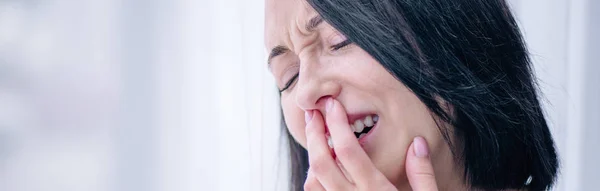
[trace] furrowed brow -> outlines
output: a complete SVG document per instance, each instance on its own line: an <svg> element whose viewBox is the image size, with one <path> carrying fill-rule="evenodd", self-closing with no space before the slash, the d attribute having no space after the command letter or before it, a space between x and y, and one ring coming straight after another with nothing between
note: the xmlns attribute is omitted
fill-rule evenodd
<svg viewBox="0 0 600 191"><path fill-rule="evenodd" d="M271 51L268 58L268 64L270 67L271 60L275 57L283 54L289 51L290 50L286 47L281 45L277 45L279 46L274 47Z"/></svg>
<svg viewBox="0 0 600 191"><path fill-rule="evenodd" d="M310 19L307 23L305 27L306 31L311 32L315 30L318 26L320 24L323 22L323 18L319 15L316 16Z"/></svg>

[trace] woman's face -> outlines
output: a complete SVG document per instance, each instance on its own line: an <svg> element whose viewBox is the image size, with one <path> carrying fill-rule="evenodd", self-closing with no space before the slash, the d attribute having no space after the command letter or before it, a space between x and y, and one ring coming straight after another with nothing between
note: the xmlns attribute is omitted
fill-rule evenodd
<svg viewBox="0 0 600 191"><path fill-rule="evenodd" d="M354 124L356 120L362 120L368 116L378 116L379 119L367 135L359 141L374 164L391 182L400 187L406 183L404 163L408 147L415 136L422 136L428 141L431 151L431 155L437 174L443 174L452 169L451 156L447 145L443 139L435 122L425 105L408 89L384 69L382 65L354 43L343 47L346 38L324 21L319 23L318 15L305 1L291 0L266 0L266 25L265 32L266 46L270 53L269 66L280 90L286 88L281 94L281 104L287 126L292 135L302 146L306 147L304 112L308 110L319 110L325 114L323 98L332 97L342 103L346 110L350 124ZM293 77L298 74L298 79Z"/></svg>

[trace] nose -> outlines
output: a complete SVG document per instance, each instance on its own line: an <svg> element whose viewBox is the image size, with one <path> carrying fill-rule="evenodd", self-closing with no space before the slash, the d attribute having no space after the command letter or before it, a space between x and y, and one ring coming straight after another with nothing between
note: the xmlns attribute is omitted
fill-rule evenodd
<svg viewBox="0 0 600 191"><path fill-rule="evenodd" d="M321 66L318 60L318 57L313 57L313 59L300 63L300 72L296 87L297 85L296 101L297 105L302 109L306 111L311 110L324 110L325 106L324 100L328 97L337 98L341 91L341 86L338 79L335 79L335 71Z"/></svg>

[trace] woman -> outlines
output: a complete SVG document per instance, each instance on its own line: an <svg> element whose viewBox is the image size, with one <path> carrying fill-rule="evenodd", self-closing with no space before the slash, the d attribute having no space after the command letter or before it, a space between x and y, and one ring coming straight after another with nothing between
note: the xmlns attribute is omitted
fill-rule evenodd
<svg viewBox="0 0 600 191"><path fill-rule="evenodd" d="M530 62L521 34L507 5L504 0L312 0L267 0L265 38L270 53L268 62L281 93L281 105L290 142L293 190L420 190L544 190L551 187L556 177L558 162L552 138L542 111Z"/></svg>

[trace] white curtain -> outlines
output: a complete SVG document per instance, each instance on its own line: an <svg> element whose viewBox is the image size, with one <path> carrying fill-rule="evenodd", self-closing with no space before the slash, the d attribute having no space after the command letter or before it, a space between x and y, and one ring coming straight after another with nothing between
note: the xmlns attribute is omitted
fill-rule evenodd
<svg viewBox="0 0 600 191"><path fill-rule="evenodd" d="M0 190L99 190L191 191L196 190L284 190L288 185L285 139L281 135L278 97L273 80L266 67L263 40L264 0L230 0L208 1L174 0L31 0L27 1L3 0L0 4ZM556 190L593 190L599 186L594 180L600 173L598 145L600 105L599 77L600 67L593 64L598 58L600 19L600 3L589 0L552 1L534 0L509 0L515 10L534 58L535 66L548 101L546 108L562 159L562 173Z"/></svg>
<svg viewBox="0 0 600 191"><path fill-rule="evenodd" d="M278 97L273 81L267 73L263 43L263 0L198 1L178 0L169 1L149 0L89 0L15 1L0 1L0 190L179 190L281 190L287 186L285 182L285 163L278 163L280 143Z"/></svg>

